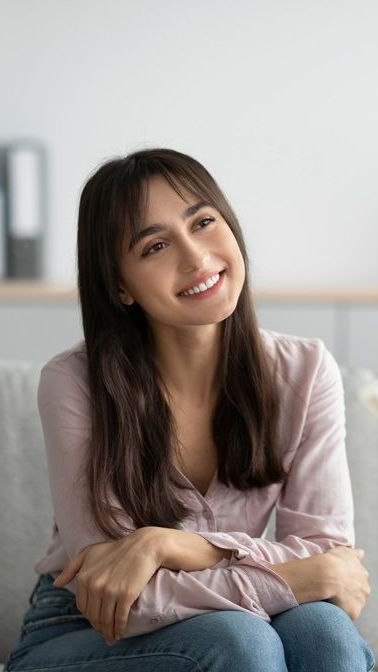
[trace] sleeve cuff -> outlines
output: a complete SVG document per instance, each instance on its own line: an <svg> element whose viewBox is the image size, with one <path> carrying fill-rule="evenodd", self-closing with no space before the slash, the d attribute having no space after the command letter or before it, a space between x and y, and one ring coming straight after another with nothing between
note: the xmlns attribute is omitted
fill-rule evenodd
<svg viewBox="0 0 378 672"><path fill-rule="evenodd" d="M235 542L231 536L226 533L197 533L201 536L217 547L232 550L230 558L226 560L229 567L235 566L243 570L247 576L252 590L257 595L264 610L270 616L277 614L299 605L289 584L278 574L271 567L272 563L261 559L256 559L251 555L251 550L242 544ZM249 568L254 570L252 574Z"/></svg>

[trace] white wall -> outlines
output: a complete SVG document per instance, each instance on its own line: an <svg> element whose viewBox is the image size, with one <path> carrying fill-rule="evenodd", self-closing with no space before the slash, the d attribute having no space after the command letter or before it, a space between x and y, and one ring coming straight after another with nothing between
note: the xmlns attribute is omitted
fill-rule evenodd
<svg viewBox="0 0 378 672"><path fill-rule="evenodd" d="M378 112L378 2L372 0L151 0L0 0L0 141L2 145L21 136L35 137L46 143L49 163L48 206L49 219L45 247L45 277L53 282L74 283L77 276L75 255L78 197L88 174L104 159L145 147L166 146L186 152L201 160L222 186L239 216L248 243L255 286L269 288L361 288L378 286L378 192L377 188Z"/></svg>

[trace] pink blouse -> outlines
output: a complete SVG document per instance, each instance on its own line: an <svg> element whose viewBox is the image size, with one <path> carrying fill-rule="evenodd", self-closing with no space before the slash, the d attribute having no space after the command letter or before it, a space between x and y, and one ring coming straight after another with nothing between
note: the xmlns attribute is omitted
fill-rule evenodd
<svg viewBox="0 0 378 672"><path fill-rule="evenodd" d="M158 569L130 610L126 637L150 632L183 619L215 610L238 610L253 613L270 622L272 616L298 605L290 585L271 568L272 564L316 555L338 545L355 547L353 498L345 445L346 432L344 395L341 374L337 363L321 339L293 336L259 328L264 344L274 357L276 377L282 401L279 423L279 443L285 466L291 469L286 482L244 492L219 482L216 472L205 496L201 495L181 471L177 470L180 478L190 489L178 491L194 512L178 526L184 530L197 533L217 547L234 551L230 558L224 558L211 568L198 571L174 571L164 568ZM38 390L38 405L44 435L54 516L51 540L44 555L33 567L37 574L49 572L55 577L87 545L111 540L96 528L88 503L86 483L75 484L86 441L90 435L89 399L85 342L83 341L50 359L42 368ZM276 515L275 541L269 541L264 536L273 508ZM126 512L121 520L126 536L136 528ZM76 594L74 580L64 587ZM299 392L303 403L299 403L293 387ZM293 386L286 383L287 376L293 382Z"/></svg>

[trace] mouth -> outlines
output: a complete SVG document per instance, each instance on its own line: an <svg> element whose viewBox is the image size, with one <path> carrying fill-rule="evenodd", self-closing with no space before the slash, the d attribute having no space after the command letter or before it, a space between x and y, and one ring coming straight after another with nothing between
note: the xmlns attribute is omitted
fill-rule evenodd
<svg viewBox="0 0 378 672"><path fill-rule="evenodd" d="M178 298L183 299L195 300L207 298L212 296L217 293L222 286L226 269L221 270L223 271L218 271L219 277L218 281L211 287L206 290L199 292L195 292L191 294L187 294L179 293L177 295Z"/></svg>

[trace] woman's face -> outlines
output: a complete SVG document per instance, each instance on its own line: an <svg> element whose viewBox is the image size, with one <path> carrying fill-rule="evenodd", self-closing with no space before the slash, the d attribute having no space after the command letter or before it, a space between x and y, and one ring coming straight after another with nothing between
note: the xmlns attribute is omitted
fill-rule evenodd
<svg viewBox="0 0 378 672"><path fill-rule="evenodd" d="M200 200L189 192L181 189L188 202L182 199L163 177L155 176L149 180L148 199L145 221L140 224L142 230L154 224L161 224L166 229L141 237L133 249L129 251L130 233L125 236L120 268L122 278L120 300L129 306L135 299L150 320L173 326L203 325L221 322L234 311L245 280L245 270L244 261L233 233L218 211L210 206L203 206L194 213L184 212ZM199 275L208 278L223 270L217 291L198 299L178 295L181 290L198 284Z"/></svg>

